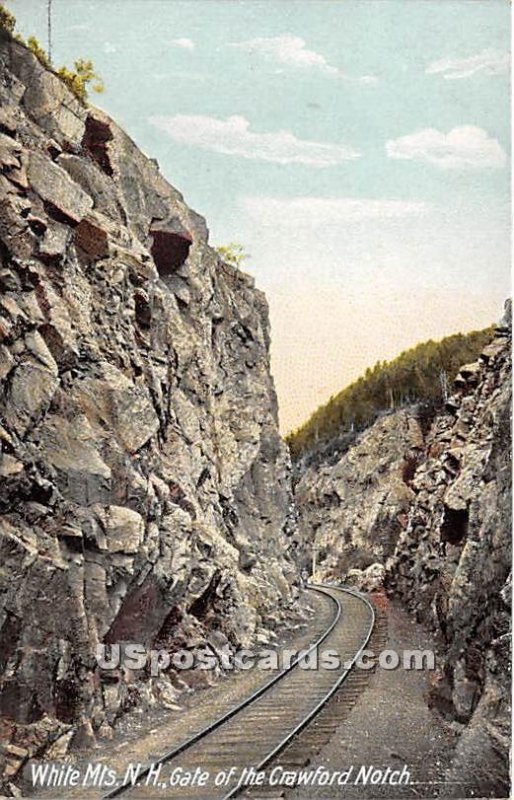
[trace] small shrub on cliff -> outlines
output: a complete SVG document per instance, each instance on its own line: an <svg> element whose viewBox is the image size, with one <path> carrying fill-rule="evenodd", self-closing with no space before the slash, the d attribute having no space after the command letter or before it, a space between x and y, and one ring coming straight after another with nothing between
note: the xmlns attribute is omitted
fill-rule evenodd
<svg viewBox="0 0 514 800"><path fill-rule="evenodd" d="M74 71L63 65L55 72L68 87L81 103L85 104L87 100L89 84L94 92L103 92L104 86L102 79L96 72L91 59L77 59L74 63ZM53 70L49 56L35 36L29 36L26 43L21 35L15 33L16 20L14 16L4 5L0 4L0 30L5 31L27 47L45 68Z"/></svg>
<svg viewBox="0 0 514 800"><path fill-rule="evenodd" d="M51 67L50 61L47 54L38 41L35 36L29 36L27 40L27 45L30 50L36 57L44 67L49 68Z"/></svg>
<svg viewBox="0 0 514 800"><path fill-rule="evenodd" d="M91 60L79 59L74 62L75 71L71 70L64 65L56 72L59 76L73 93L82 103L86 102L88 95L88 86L91 82L91 87L95 92L99 93L103 92L104 88L103 81L95 71Z"/></svg>
<svg viewBox="0 0 514 800"><path fill-rule="evenodd" d="M16 20L14 16L4 5L0 4L0 28L5 30L12 34L14 30L16 24Z"/></svg>
<svg viewBox="0 0 514 800"><path fill-rule="evenodd" d="M215 249L220 258L227 264L235 268L240 268L243 262L249 257L242 245L235 242L232 242L226 245L221 245Z"/></svg>

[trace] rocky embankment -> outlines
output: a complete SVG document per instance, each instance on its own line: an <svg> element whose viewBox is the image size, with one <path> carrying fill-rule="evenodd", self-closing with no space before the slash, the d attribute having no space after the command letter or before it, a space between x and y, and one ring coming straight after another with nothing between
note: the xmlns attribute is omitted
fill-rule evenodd
<svg viewBox="0 0 514 800"><path fill-rule="evenodd" d="M494 340L484 350L476 363L463 366L456 382L456 392L447 405L448 413L437 418L426 439L426 458L414 475L412 485L415 495L406 527L387 566L387 587L400 597L409 610L436 632L440 648L438 671L431 690L431 702L445 715L463 726L450 781L458 783L464 775L470 788L485 794L509 791L508 758L510 743L510 663L511 477L511 324L510 306ZM450 786L446 794L456 796Z"/></svg>
<svg viewBox="0 0 514 800"><path fill-rule="evenodd" d="M510 649L511 479L510 448L511 368L511 327L510 306L492 341L483 351L476 363L463 366L456 380L455 391L444 411L429 421L414 407L385 415L359 437L341 457L305 469L296 487L299 519L298 551L305 565L315 549L318 578L349 578L364 588L375 588L384 582L389 592L400 598L405 606L434 632L439 649L438 669L430 689L430 701L461 733L446 793L460 792L464 781L469 791L500 794L508 784L508 756L510 729Z"/></svg>
<svg viewBox="0 0 514 800"><path fill-rule="evenodd" d="M29 754L63 755L70 743L91 744L97 733L107 736L118 714L138 704L173 701L181 684L172 671L160 678L119 670L102 675L94 659L97 643L131 641L150 648L208 643L216 650L264 640L294 601L294 570L288 555L291 502L288 453L278 434L275 393L269 369L268 305L249 277L223 263L209 246L206 224L162 177L158 168L105 113L81 105L62 82L24 47L4 34L0 41L0 548L0 708L4 774L11 780Z"/></svg>

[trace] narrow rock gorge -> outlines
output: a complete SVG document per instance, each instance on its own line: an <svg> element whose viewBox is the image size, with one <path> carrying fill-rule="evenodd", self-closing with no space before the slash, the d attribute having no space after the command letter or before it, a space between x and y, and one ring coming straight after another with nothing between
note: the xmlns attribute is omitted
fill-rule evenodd
<svg viewBox="0 0 514 800"><path fill-rule="evenodd" d="M4 31L0 43L0 366L1 520L0 615L1 665L0 706L4 777L12 779L27 755L62 756L70 744L91 744L97 735L107 736L119 714L137 704L172 703L183 684L172 671L158 678L119 670L103 674L94 659L98 643L126 641L157 647L207 642L215 651L266 640L295 602L295 571L290 555L291 503L289 455L278 433L276 397L269 367L268 304L250 277L222 262L209 244L206 223L161 176L159 169L107 115L78 101L57 76Z"/></svg>
<svg viewBox="0 0 514 800"><path fill-rule="evenodd" d="M292 469L289 451L278 432L276 395L270 369L270 333L266 298L247 274L224 262L210 245L207 224L163 177L158 167L107 114L78 100L57 74L24 45L0 28L0 739L0 791L13 796L23 769L31 758L59 759L112 738L117 721L131 709L175 708L182 693L207 685L212 676L169 669L157 676L143 670L101 668L97 647L129 642L164 650L204 646L219 655L258 643L266 645L304 616L299 576L346 583L380 594L378 605L385 628L389 598L406 608L437 648L437 670L430 675L426 702L458 739L442 796L461 789L463 773L470 791L490 795L507 790L510 734L510 654L511 474L510 470L511 346L510 307L476 362L463 365L448 397L445 370L434 394L444 394L444 404L425 403L406 389L359 400L344 429L330 433L320 447L308 444Z"/></svg>
<svg viewBox="0 0 514 800"><path fill-rule="evenodd" d="M508 758L510 742L510 629L511 499L510 428L511 394L511 303L491 342L482 351L477 361L461 367L451 396L439 413L428 415L420 404L384 414L340 454L333 448L325 459L319 455L300 471L295 490L299 519L296 547L305 568L313 561L318 579L346 579L365 589L385 589L433 632L438 650L437 670L431 677L429 704L460 733L452 770L442 794L461 797L463 774L469 790L489 795L508 791Z"/></svg>

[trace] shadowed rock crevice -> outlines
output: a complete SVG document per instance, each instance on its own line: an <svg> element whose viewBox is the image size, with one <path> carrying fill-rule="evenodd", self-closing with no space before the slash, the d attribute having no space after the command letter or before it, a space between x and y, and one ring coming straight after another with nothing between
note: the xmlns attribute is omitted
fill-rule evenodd
<svg viewBox="0 0 514 800"><path fill-rule="evenodd" d="M469 518L469 512L467 508L461 509L454 509L444 506L443 512L443 516L440 528L441 542L447 542L452 545L460 545L466 537L467 533Z"/></svg>
<svg viewBox="0 0 514 800"><path fill-rule="evenodd" d="M187 231L176 221L166 223L156 222L150 228L151 245L150 249L160 276L164 278L171 276L186 262L193 241L191 234Z"/></svg>
<svg viewBox="0 0 514 800"><path fill-rule="evenodd" d="M82 145L91 155L95 161L105 174L109 176L113 176L113 170L111 163L107 144L113 140L113 135L109 124L98 117L90 113L86 118L84 135L82 141Z"/></svg>

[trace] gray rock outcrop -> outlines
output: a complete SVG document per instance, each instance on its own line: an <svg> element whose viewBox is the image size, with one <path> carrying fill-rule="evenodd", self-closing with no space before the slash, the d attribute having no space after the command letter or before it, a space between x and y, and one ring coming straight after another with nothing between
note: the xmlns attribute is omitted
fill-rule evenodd
<svg viewBox="0 0 514 800"><path fill-rule="evenodd" d="M28 754L64 752L72 734L85 743L98 731L107 734L117 716L132 705L162 697L164 684L118 671L103 677L94 658L100 642L134 641L148 646L207 641L213 635L220 646L249 645L264 628L274 628L294 600L295 571L288 556L291 500L288 453L278 434L276 399L269 367L269 326L266 299L248 276L224 264L209 246L206 225L123 131L101 111L81 105L60 80L19 43L4 35L0 40L0 541L1 733L9 778ZM174 696L173 674L167 675L167 693Z"/></svg>
<svg viewBox="0 0 514 800"><path fill-rule="evenodd" d="M295 488L295 495L298 509L297 556L304 568L310 568L313 550L318 578L329 579L342 577L351 569L365 569L375 562L384 562L394 551L399 535L407 523L407 515L414 496L410 481L423 451L424 442L421 426L412 409L405 409L382 417L368 429L358 436L354 444L334 463L315 463L305 468Z"/></svg>

